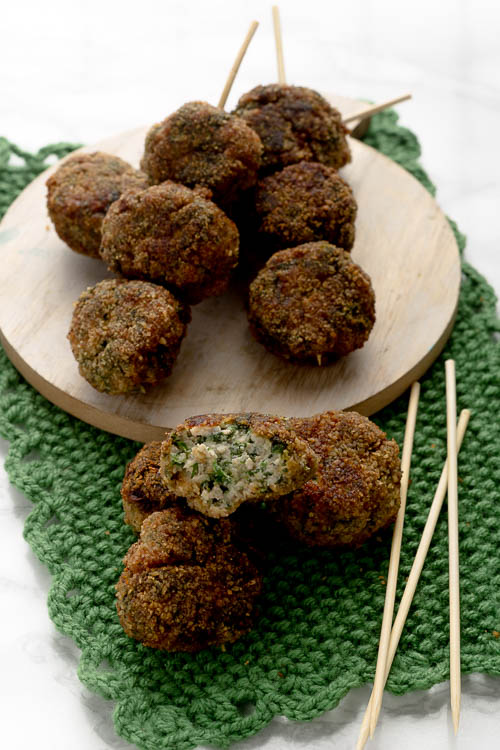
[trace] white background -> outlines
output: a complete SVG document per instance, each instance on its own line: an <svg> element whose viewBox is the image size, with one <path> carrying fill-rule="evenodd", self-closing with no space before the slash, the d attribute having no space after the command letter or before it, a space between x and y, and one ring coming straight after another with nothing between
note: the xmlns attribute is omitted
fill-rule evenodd
<svg viewBox="0 0 500 750"><path fill-rule="evenodd" d="M0 132L29 151L60 140L87 143L158 120L188 100L201 99L216 103L235 55L253 17L261 22L227 106L232 108L240 94L258 84L276 80L270 2L149 0L10 1L2 4L0 50ZM415 99L398 107L402 123L417 132L423 148L423 164L438 187L438 202L468 236L467 258L500 290L500 185L500 6L492 1L385 0L333 2L286 0L281 3L287 81L343 95L380 101L410 90ZM13 750L36 747L40 750L102 750L132 747L115 736L110 717L112 705L88 693L75 678L79 650L52 627L45 607L50 578L22 538L22 526L32 504L9 485L0 468L0 713L2 720L2 746ZM372 748L476 750L499 747L500 713L500 680L478 676L465 677L459 738L452 737L447 684L399 698L386 694L381 720ZM240 748L353 748L369 692L366 688L351 692L336 710L311 723L300 725L278 721ZM6 455L7 445L0 440L1 455Z"/></svg>

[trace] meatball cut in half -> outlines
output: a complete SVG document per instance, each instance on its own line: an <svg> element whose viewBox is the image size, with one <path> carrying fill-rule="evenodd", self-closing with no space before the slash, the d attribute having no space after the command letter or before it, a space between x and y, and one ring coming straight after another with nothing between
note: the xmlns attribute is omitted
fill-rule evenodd
<svg viewBox="0 0 500 750"><path fill-rule="evenodd" d="M310 546L333 548L357 547L375 533L395 521L400 502L400 464L398 447L395 441L387 439L386 434L367 418L355 413L331 411L308 418L295 418L290 420L291 427L308 442L318 456L320 462L317 476L297 491L281 499L272 506L272 512L292 537Z"/></svg>
<svg viewBox="0 0 500 750"><path fill-rule="evenodd" d="M161 470L167 489L173 493L185 497L190 506L209 516L222 517L233 513L244 501L263 501L273 499L290 492L299 487L316 473L317 457L304 440L297 437L287 426L284 418L255 414L215 415L193 417L177 427L165 440L162 447Z"/></svg>
<svg viewBox="0 0 500 750"><path fill-rule="evenodd" d="M125 568L116 586L118 616L126 634L150 647L170 651L196 652L206 647L234 642L251 629L255 612L255 605L262 586L261 574L242 543L234 536L231 522L226 519L214 520L178 506L150 515L143 523L139 541L130 548L124 559Z"/></svg>
<svg viewBox="0 0 500 750"><path fill-rule="evenodd" d="M149 184L146 176L118 157L99 152L88 154L78 154L70 157L62 163L47 182L48 193L47 202L48 211L59 237L74 251L98 258L101 239L101 230L104 217L111 204L117 200L124 191L131 189L145 189Z"/></svg>
<svg viewBox="0 0 500 750"><path fill-rule="evenodd" d="M249 286L248 317L251 331L255 338L274 354L293 361L321 365L363 346L375 322L375 299L369 276L351 259L349 253L325 242L315 242L276 252Z"/></svg>
<svg viewBox="0 0 500 750"><path fill-rule="evenodd" d="M232 269L237 265L239 237L236 226L215 203L205 198L206 191L192 190L182 185L167 181L142 191L125 193L109 210L103 225L101 256L111 270L130 278L140 278L164 285L191 304L197 303L206 297L220 294L226 289Z"/></svg>
<svg viewBox="0 0 500 750"><path fill-rule="evenodd" d="M121 494L124 511L124 520L138 534L144 520L153 513L175 506L188 511L185 499L173 494L166 488L160 473L160 464L161 442L155 441L143 446L126 467L121 489ZM269 539L272 533L269 529L268 518L264 507L257 503L248 503L241 506L230 518L234 535L244 544L256 559L263 560L265 549L269 546L274 546L274 539Z"/></svg>
<svg viewBox="0 0 500 750"><path fill-rule="evenodd" d="M323 240L347 250L351 249L354 242L357 205L350 187L333 168L314 162L303 161L289 166L260 180L256 192L257 233L256 244L263 244L271 252L309 242Z"/></svg>
<svg viewBox="0 0 500 750"><path fill-rule="evenodd" d="M153 126L147 134L141 166L155 184L170 179L190 187L203 186L211 190L214 201L223 206L231 204L241 192L253 186L256 182L261 159L262 145L258 136L242 119L204 102L188 102L160 123Z"/></svg>
<svg viewBox="0 0 500 750"><path fill-rule="evenodd" d="M343 124L340 113L327 102L321 95L309 88L276 84L258 86L242 96L239 101L234 113L243 118L259 135L263 145L262 172L268 173L303 160L317 162L338 169L351 160L351 154L346 138L348 131Z"/></svg>
<svg viewBox="0 0 500 750"><path fill-rule="evenodd" d="M130 281L113 279L103 281L83 292L75 306L68 338L81 375L97 390L110 394L123 394L141 391L156 384L169 375L177 357L190 319L190 310L176 299L168 290L150 283L136 280Z"/></svg>
<svg viewBox="0 0 500 750"><path fill-rule="evenodd" d="M166 489L159 472L161 441L155 441L144 445L136 455L129 463L126 468L121 488L121 495L123 504L125 521L137 534L140 530L144 519L154 512L162 510L172 505L178 504L178 498Z"/></svg>

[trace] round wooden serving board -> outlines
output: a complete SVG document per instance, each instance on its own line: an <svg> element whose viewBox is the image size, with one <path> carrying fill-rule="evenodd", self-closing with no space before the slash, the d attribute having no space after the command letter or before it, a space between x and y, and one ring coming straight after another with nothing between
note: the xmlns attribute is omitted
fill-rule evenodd
<svg viewBox="0 0 500 750"><path fill-rule="evenodd" d="M365 347L325 368L292 365L267 352L249 333L243 301L234 290L193 307L193 319L172 374L164 383L146 394L126 397L110 396L95 391L79 374L66 337L74 303L84 289L111 275L100 261L73 253L57 236L46 213L46 181L54 166L31 183L11 206L0 226L1 271L0 276L0 335L7 354L24 377L49 400L79 418L105 430L144 442L161 438L165 430L191 415L212 412L253 411L302 416L332 409L354 409L368 416L389 403L425 372L441 351L453 327L459 294L460 268L458 249L447 220L429 193L402 168L366 145L351 138L352 163L340 171L352 187L359 206L353 258L370 274L375 291L377 322ZM140 128L81 150L88 152L98 150L113 153L138 166L147 128ZM330 99L346 115L363 107L359 102Z"/></svg>

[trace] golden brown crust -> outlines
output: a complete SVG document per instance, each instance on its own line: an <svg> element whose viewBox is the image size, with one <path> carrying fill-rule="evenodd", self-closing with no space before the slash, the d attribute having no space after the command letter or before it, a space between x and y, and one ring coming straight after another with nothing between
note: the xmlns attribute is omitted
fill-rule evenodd
<svg viewBox="0 0 500 750"><path fill-rule="evenodd" d="M144 521L139 541L132 546L124 559L125 569L116 585L118 617L126 633L149 647L173 651L194 652L209 646L233 642L251 629L256 601L262 586L261 574L235 536L230 521L208 519L195 512L179 507L173 507L151 515Z"/></svg>
<svg viewBox="0 0 500 750"><path fill-rule="evenodd" d="M125 190L142 190L148 186L148 177L118 157L100 152L88 154L77 154L64 161L47 181L47 203L48 211L59 237L75 251L98 258L101 239L102 222L108 209L120 196Z"/></svg>
<svg viewBox="0 0 500 750"><path fill-rule="evenodd" d="M171 180L192 187L197 185L209 188L212 192L214 201L223 206L232 203L242 192L256 183L262 147L259 137L244 121L204 102L188 102L160 123L153 126L147 134L144 155L141 162L141 167L155 183Z"/></svg>
<svg viewBox="0 0 500 750"><path fill-rule="evenodd" d="M334 169L315 162L298 162L258 181L256 192L257 232L256 243L260 248L263 242L268 251L273 252L305 243L323 240L345 250L350 250L354 242L357 205L350 187L338 174Z"/></svg>
<svg viewBox="0 0 500 750"><path fill-rule="evenodd" d="M375 299L369 276L352 260L348 252L324 242L315 242L277 252L270 258L249 287L248 317L251 331L255 338L274 354L292 361L323 365L362 346L367 339L375 321Z"/></svg>
<svg viewBox="0 0 500 750"><path fill-rule="evenodd" d="M170 373L179 351L190 317L189 308L183 305L166 289L144 281L129 281L113 279L103 281L83 292L75 306L68 338L74 355L79 365L80 374L97 390L111 394L128 393L143 390L158 383Z"/></svg>
<svg viewBox="0 0 500 750"><path fill-rule="evenodd" d="M400 464L398 447L394 440L387 439L386 434L367 418L356 413L331 411L308 418L290 418L291 428L308 442L320 459L317 477L309 481L299 490L274 504L272 510L276 517L286 528L292 537L308 545L334 548L359 546L376 532L394 521L400 504Z"/></svg>
<svg viewBox="0 0 500 750"><path fill-rule="evenodd" d="M101 256L111 270L129 278L144 279L163 285L190 304L194 304L209 296L222 294L225 290L232 270L237 265L239 237L236 226L215 203L203 197L201 192L167 181L142 191L125 193L109 210L103 223Z"/></svg>
<svg viewBox="0 0 500 750"><path fill-rule="evenodd" d="M318 162L337 169L343 166L351 160L350 150L345 137L348 131L343 124L340 113L334 108L318 93L308 88L275 84L256 87L241 97L234 113L243 118L259 135L263 145L262 172L268 173L300 161L311 161Z"/></svg>
<svg viewBox="0 0 500 750"><path fill-rule="evenodd" d="M143 446L133 459L129 463L126 468L121 488L121 495L123 504L125 521L138 534L144 519L153 513L162 510L171 505L177 504L180 500L168 491L164 485L159 472L161 441L154 441Z"/></svg>

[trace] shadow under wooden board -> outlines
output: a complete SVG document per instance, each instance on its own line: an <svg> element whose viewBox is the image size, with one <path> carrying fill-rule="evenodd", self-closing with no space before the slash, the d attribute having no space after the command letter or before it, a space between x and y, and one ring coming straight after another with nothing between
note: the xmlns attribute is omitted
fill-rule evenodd
<svg viewBox="0 0 500 750"><path fill-rule="evenodd" d="M100 261L73 253L57 236L47 216L45 179L55 170L54 166L31 183L11 206L0 226L2 269L0 276L0 336L8 357L28 381L54 404L94 426L140 441L154 440L190 415L212 412L253 411L303 416L331 409L353 409L369 416L396 398L431 365L442 349L452 329L458 301L461 274L458 248L447 220L429 193L403 169L368 146L351 138L352 163L340 171L352 187L359 206L352 257L370 274L375 291L377 322L365 347L326 367L291 365L268 352L249 334L243 301L234 290L193 307L193 318L171 377L147 393L127 397L99 394L80 376L66 337L74 303L84 289L111 275ZM146 127L105 140L82 151L100 150L120 156L137 166L142 152ZM346 116L363 107L359 101L329 98Z"/></svg>

